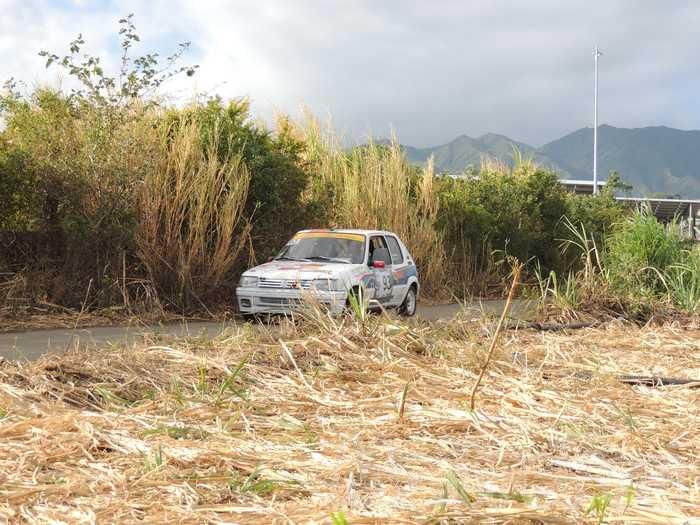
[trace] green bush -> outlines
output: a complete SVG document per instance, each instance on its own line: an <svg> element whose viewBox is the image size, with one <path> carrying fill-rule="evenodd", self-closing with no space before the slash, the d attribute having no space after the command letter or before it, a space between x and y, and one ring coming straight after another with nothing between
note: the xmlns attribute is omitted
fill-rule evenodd
<svg viewBox="0 0 700 525"><path fill-rule="evenodd" d="M110 268L117 265L122 253L129 250L136 222L133 206L133 187L150 167L148 136L150 130L137 120L116 121L107 113L87 104L83 104L55 90L40 89L24 100L17 99L7 102L3 116L6 122L2 137L5 145L0 168L3 181L19 181L19 199L13 199L12 221L3 219L12 230L45 232L52 240L45 253L52 259L45 263L61 269L64 277L57 279L55 288L48 292L52 300L65 304L77 304L84 296L85 281L92 279L92 291L105 295L98 300L110 305L114 298L106 292L111 285Z"/></svg>
<svg viewBox="0 0 700 525"><path fill-rule="evenodd" d="M252 243L245 244L259 260L276 252L295 231L315 221L313 203L305 203L301 197L310 177L300 158L303 145L284 127L275 135L255 125L250 119L246 101L235 101L225 105L219 98L180 109L162 110L152 105L132 103L128 106L106 107L53 90L41 89L25 99L6 99L4 115L7 125L0 137L0 186L10 197L0 216L1 227L18 231L39 231L51 235L52 247L45 252L50 258L32 263L54 268L55 282L45 291L50 301L74 306L84 299L87 283L91 281L92 304L107 306L122 298L125 293L116 285L129 262L129 274L140 276L147 272L153 283L162 281L144 270L154 267L152 256L146 261L135 248L134 235L148 218L139 211L141 190L146 182L166 173L175 173L163 159L164 141L177 141L177 130L191 122L199 129L200 140L188 143L202 152L201 166L212 153L223 167L236 157L250 176L247 198L237 227L251 233ZM168 285L167 298L179 305L192 304L188 297L200 289L197 278L181 280L179 291ZM223 265L230 274L225 280L217 276L217 283L232 286L247 260L237 248L237 261ZM157 230L149 242L149 253L157 253L156 241L159 235ZM213 235L218 231L227 231L223 224L209 224ZM188 275L188 268L171 268L173 275ZM187 228L191 219L184 217L183 227ZM193 286L191 291L181 286Z"/></svg>
<svg viewBox="0 0 700 525"><path fill-rule="evenodd" d="M669 267L666 273L666 282L671 300L676 307L685 312L690 313L696 313L700 307L700 247L693 250L687 250L684 260Z"/></svg>
<svg viewBox="0 0 700 525"><path fill-rule="evenodd" d="M557 180L556 174L540 169L529 169L520 171L508 172L493 170L482 170L478 177L459 179L440 177L438 189L440 202L439 227L444 236L445 247L455 271L451 273L482 285L494 268L494 252L499 252L498 258L508 254L522 261L538 260L545 269L558 269L562 263L558 242L564 231L561 225L561 218L568 212L566 192ZM500 284L500 275L492 276L494 281ZM469 283L465 282L464 286L468 289ZM474 292L483 293L478 288Z"/></svg>
<svg viewBox="0 0 700 525"><path fill-rule="evenodd" d="M536 278L537 273L547 275L551 272L562 275L580 270L581 258L571 250L564 249L579 241L576 233L582 228L600 247L615 224L623 220L627 212L614 197L614 192L618 187L617 178L599 194L594 196L571 194L560 184L556 173L543 169L517 155L514 169L494 162L485 162L480 171L458 179L442 176L437 183L440 202L439 224L450 266L450 274L460 276L460 283L454 283L463 294L487 294L491 291L501 292L506 265L498 265L499 261L510 255L528 263L525 278Z"/></svg>
<svg viewBox="0 0 700 525"><path fill-rule="evenodd" d="M598 246L602 246L607 235L613 231L615 225L623 221L629 213L620 202L615 199L611 192L603 192L597 195L577 195L572 193L568 195L567 204L568 211L566 215L570 222L578 227L583 226Z"/></svg>
<svg viewBox="0 0 700 525"><path fill-rule="evenodd" d="M680 236L677 225L673 223L667 227L658 221L647 206L622 222L606 240L604 259L611 285L620 294L634 304L641 305L658 301L666 297L676 306L691 312L697 307L700 294L700 264L697 249L693 251L688 246L688 242Z"/></svg>
<svg viewBox="0 0 700 525"><path fill-rule="evenodd" d="M565 221L571 235L563 244L570 248L570 254L578 258L578 264L567 273L537 273L538 289L545 310L552 307L565 317L575 317L584 312L591 314L614 313L645 322L655 316L663 319L680 311L689 314L696 314L700 306L700 248L683 239L675 222L665 225L659 222L647 206L608 228L602 242L596 242L583 225Z"/></svg>
<svg viewBox="0 0 700 525"><path fill-rule="evenodd" d="M0 194L3 200L3 204L0 208L0 230L27 231L34 229L38 218L36 193L36 181L32 173L25 168L26 161L20 150L11 146L6 139L0 137Z"/></svg>

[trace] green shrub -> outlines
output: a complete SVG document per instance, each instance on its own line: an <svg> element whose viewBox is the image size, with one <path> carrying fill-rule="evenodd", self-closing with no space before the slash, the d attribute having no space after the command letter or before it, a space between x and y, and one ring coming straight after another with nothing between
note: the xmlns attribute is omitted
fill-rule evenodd
<svg viewBox="0 0 700 525"><path fill-rule="evenodd" d="M477 177L458 179L443 177L438 181L438 193L440 201L439 227L444 237L445 248L454 270L450 274L463 276L465 289L470 288L470 282L478 284L471 290L477 293L485 292L478 287L489 282L489 277L500 286L502 275L495 273L494 254L514 256L522 261L538 260L544 270L558 269L563 265L557 243L564 231L560 220L568 212L566 192L558 182L556 174L529 165L512 170L495 170L485 166Z"/></svg>
<svg viewBox="0 0 700 525"><path fill-rule="evenodd" d="M612 231L615 225L623 221L628 214L623 205L615 199L611 191L603 191L596 195L579 195L571 193L567 196L567 217L571 223L577 226L583 226L588 233L598 246L603 246L604 240Z"/></svg>
<svg viewBox="0 0 700 525"><path fill-rule="evenodd" d="M639 212L631 216L616 228L606 241L605 265L609 272L611 283L615 288L632 297L647 298L658 297L666 292L667 288L664 277L666 273L672 266L683 263L687 258L684 241L677 232L677 228L672 225L669 229L659 222L648 208L642 208Z"/></svg>
<svg viewBox="0 0 700 525"><path fill-rule="evenodd" d="M645 321L658 314L662 317L678 311L694 315L700 307L700 249L680 237L677 223L666 225L659 222L647 207L636 212L614 226L602 244L596 242L582 224L576 225L566 220L570 234L563 244L570 254L578 259L577 269L566 274L550 271L549 275L538 272L539 293L545 307L553 306L565 315L575 317L582 312L596 313L614 312Z"/></svg>
<svg viewBox="0 0 700 525"><path fill-rule="evenodd" d="M626 295L632 303L642 308L647 304L665 299L675 307L689 313L695 312L700 306L700 250L681 237L678 226L674 221L668 227L658 222L647 206L642 209L619 227L609 238L607 243L606 264L610 271L611 284L622 294Z"/></svg>
<svg viewBox="0 0 700 525"><path fill-rule="evenodd" d="M156 91L165 80L180 73L191 74L196 67L177 67L176 62L187 48L185 43L162 66L154 53L135 58L130 56L130 48L138 39L130 16L120 21L120 43L124 52L118 77L108 77L98 58L84 53L82 36L69 44L69 54L62 57L42 50L47 66L59 66L76 80L79 87L68 93L55 89L40 87L25 97L12 88L0 97L0 115L5 127L0 133L0 188L8 192L10 205L0 210L0 228L41 233L49 240L38 260L27 260L23 270L48 276L43 287L33 292L37 296L62 305L78 306L90 291L88 306L110 306L125 296L127 265L140 271L134 260L134 235L137 225L135 202L136 190L150 173L157 169L155 152L160 144Z"/></svg>
<svg viewBox="0 0 700 525"><path fill-rule="evenodd" d="M152 168L149 152L149 137L152 133L148 124L141 119L115 120L107 113L87 104L75 104L73 99L55 90L39 89L25 100L13 100L5 106L6 127L1 136L8 146L3 157L14 161L2 164L3 179L21 181L21 199L15 199L15 209L11 226L13 230L45 232L51 239L51 246L47 247L46 253L52 260L45 263L60 268L64 277L56 281L56 287L48 292L51 300L64 304L77 304L83 299L85 286L92 278L92 290L106 306L115 299L107 291L113 281L108 274L115 272L123 253L129 250L136 224L131 188Z"/></svg>
<svg viewBox="0 0 700 525"><path fill-rule="evenodd" d="M26 161L21 151L11 146L6 139L0 137L0 194L3 200L3 204L0 208L0 230L27 231L34 229L39 216L37 209L38 205L36 187L37 182L34 177L32 172L26 169Z"/></svg>

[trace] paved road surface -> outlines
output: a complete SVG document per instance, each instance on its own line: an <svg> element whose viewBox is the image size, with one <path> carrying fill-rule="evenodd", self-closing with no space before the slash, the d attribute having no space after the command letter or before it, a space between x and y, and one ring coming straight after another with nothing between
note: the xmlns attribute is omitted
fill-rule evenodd
<svg viewBox="0 0 700 525"><path fill-rule="evenodd" d="M0 356L9 359L25 359L32 360L47 352L60 353L77 344L89 346L103 346L109 344L128 344L141 338L146 334L160 334L177 337L196 336L204 336L213 337L218 335L233 322L179 322L170 324L136 327L115 326L78 329L48 329L23 332L0 333ZM419 306L418 316L426 320L450 320L464 308L460 304ZM494 314L500 313L503 307L503 301L496 300L471 303L466 307L465 314L479 315L482 310ZM515 303L511 316L519 317L525 314L532 306L528 303L519 301Z"/></svg>

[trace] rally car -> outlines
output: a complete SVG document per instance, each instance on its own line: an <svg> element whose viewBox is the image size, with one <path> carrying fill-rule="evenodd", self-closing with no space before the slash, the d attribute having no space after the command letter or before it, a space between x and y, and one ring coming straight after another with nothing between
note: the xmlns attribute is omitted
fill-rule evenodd
<svg viewBox="0 0 700 525"><path fill-rule="evenodd" d="M419 283L416 265L410 253L396 234L386 231L337 229L301 230L286 244L276 257L243 273L236 291L239 309L242 314L276 313L286 314L309 302L319 303L335 314L340 314L348 308L351 296L358 298L371 309L396 308L402 315L413 316L416 312Z"/></svg>

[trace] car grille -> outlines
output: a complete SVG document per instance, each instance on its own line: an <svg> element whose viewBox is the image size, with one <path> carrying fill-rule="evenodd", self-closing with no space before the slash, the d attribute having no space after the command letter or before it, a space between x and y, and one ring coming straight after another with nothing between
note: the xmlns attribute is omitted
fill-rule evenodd
<svg viewBox="0 0 700 525"><path fill-rule="evenodd" d="M307 279L299 280L293 280L273 279L262 277L258 280L258 285L260 288L283 289L308 289L312 287L312 280Z"/></svg>
<svg viewBox="0 0 700 525"><path fill-rule="evenodd" d="M270 305L297 305L302 303L301 299L295 298L288 298L266 297L261 297L258 299L260 303Z"/></svg>
<svg viewBox="0 0 700 525"><path fill-rule="evenodd" d="M271 305L278 306L297 306L303 304L304 300L303 298L290 298L268 297L259 297L257 300L259 304L271 306ZM329 305L332 304L326 301L322 301L318 304Z"/></svg>

